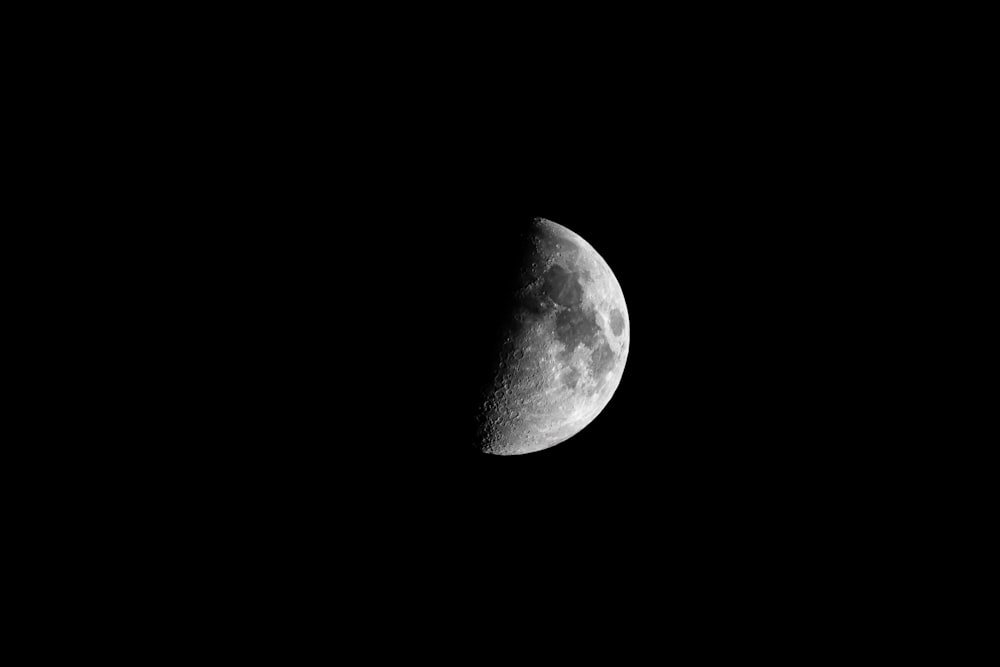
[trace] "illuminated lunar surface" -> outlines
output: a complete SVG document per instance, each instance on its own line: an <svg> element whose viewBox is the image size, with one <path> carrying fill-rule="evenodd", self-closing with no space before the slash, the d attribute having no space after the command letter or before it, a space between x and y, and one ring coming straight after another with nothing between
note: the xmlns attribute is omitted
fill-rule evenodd
<svg viewBox="0 0 1000 667"><path fill-rule="evenodd" d="M628 354L630 333L628 313L619 283L606 262L588 242L567 228L541 218L534 220L531 232L531 250L521 269L517 306L491 391L483 403L479 417L478 443L483 452L501 455L514 455L539 451L566 441L593 421L609 402L620 382Z"/></svg>

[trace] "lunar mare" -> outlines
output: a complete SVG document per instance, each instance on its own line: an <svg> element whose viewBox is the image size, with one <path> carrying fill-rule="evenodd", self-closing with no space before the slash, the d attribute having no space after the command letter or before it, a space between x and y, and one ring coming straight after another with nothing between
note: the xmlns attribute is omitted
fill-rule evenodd
<svg viewBox="0 0 1000 667"><path fill-rule="evenodd" d="M537 218L531 230L531 251L522 268L515 317L501 354L501 359L490 394L485 398L480 415L479 446L487 453L503 455L523 454L543 450L567 440L588 425L604 409L620 383L628 353L630 333L628 313L620 285L607 263L587 241L567 228L546 219Z"/></svg>

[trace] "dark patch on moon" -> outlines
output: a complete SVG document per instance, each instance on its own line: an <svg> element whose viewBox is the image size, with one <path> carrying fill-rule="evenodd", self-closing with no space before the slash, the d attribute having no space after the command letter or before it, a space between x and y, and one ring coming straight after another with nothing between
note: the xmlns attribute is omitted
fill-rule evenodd
<svg viewBox="0 0 1000 667"><path fill-rule="evenodd" d="M557 313L555 320L555 338L566 347L562 354L564 359L569 357L579 344L591 342L600 329L596 321L593 311L588 311L578 306L573 308L566 308Z"/></svg>
<svg viewBox="0 0 1000 667"><path fill-rule="evenodd" d="M555 263L546 272L544 278L543 291L557 304L568 307L578 306L583 300L583 288L576 273L570 271Z"/></svg>
<svg viewBox="0 0 1000 667"><path fill-rule="evenodd" d="M614 367L615 359L614 353L607 341L602 338L601 343L595 348L591 354L591 367L593 375L596 379L602 377Z"/></svg>
<svg viewBox="0 0 1000 667"><path fill-rule="evenodd" d="M610 313L610 326L615 336L620 336L624 328L624 320L622 314L617 308L613 308Z"/></svg>
<svg viewBox="0 0 1000 667"><path fill-rule="evenodd" d="M581 282L581 273L570 270L558 264L553 264L544 274L536 313L544 312L548 299L551 305L557 308L553 335L557 341L563 344L564 348L558 358L565 363L579 346L584 345L591 350L591 365L596 379L608 371L614 364L614 354L604 337L593 310L584 305L584 288ZM572 380L564 382L571 388L575 386L577 379L574 375ZM622 326L623 322L621 312L615 311Z"/></svg>

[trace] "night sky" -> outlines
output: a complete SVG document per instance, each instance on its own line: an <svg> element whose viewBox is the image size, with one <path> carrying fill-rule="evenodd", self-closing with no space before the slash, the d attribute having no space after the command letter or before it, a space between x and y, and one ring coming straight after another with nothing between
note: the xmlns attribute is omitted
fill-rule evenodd
<svg viewBox="0 0 1000 667"><path fill-rule="evenodd" d="M737 126L727 122L721 100L696 99L666 107L638 95L621 107L528 104L511 96L487 108L487 97L468 101L466 113L411 110L404 125L357 110L357 128L263 161L270 177L239 184L248 214L234 220L219 252L238 259L212 309L240 302L247 319L217 347L230 355L239 392L221 395L245 436L216 439L207 450L192 446L208 479L225 479L222 493L295 534L321 527L393 542L466 545L466 562L505 543L518 546L501 558L532 559L532 544L587 543L596 555L621 550L631 558L665 559L672 552L693 567L757 548L813 548L834 522L857 521L894 461L865 422L880 406L879 381L856 382L869 351L865 332L878 307L864 296L864 262L879 245L871 226L878 215L844 180L859 177L834 158L843 141L814 133L805 141L792 125L746 110ZM511 309L511 277L518 261L517 232L534 217L548 218L583 236L606 260L623 288L631 325L630 352L618 390L600 415L573 438L542 452L512 457L490 457L475 450L472 432L479 388L492 371L490 355Z"/></svg>

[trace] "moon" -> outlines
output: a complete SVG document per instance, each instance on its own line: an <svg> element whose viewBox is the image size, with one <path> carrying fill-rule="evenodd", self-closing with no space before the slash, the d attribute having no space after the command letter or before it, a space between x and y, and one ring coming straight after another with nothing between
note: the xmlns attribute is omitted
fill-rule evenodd
<svg viewBox="0 0 1000 667"><path fill-rule="evenodd" d="M605 260L586 240L560 224L536 217L530 231L530 252L521 268L516 310L489 393L484 397L479 414L478 445L483 452L498 455L517 455L541 451L568 440L592 422L610 401L620 383L629 350L630 330L628 312L619 282Z"/></svg>

